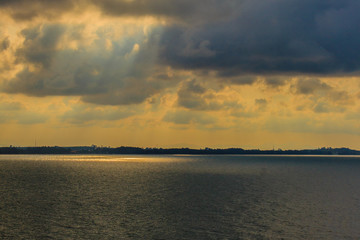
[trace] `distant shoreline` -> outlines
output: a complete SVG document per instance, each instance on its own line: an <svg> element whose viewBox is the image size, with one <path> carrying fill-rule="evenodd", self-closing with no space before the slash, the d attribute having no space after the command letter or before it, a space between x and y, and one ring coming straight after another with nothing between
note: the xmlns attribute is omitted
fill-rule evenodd
<svg viewBox="0 0 360 240"><path fill-rule="evenodd" d="M262 150L256 149L228 148L224 149L216 148L218 149L208 148L201 149L181 148L155 148L123 147L98 147L94 145L92 146L81 146L65 147L53 146L31 147L0 147L0 154L73 154L71 155L80 154L127 154L148 155L155 154L159 155L166 154L180 154L203 155L229 155L233 154L246 155L258 155L262 154L269 155L360 155L360 151L347 148L326 148L326 147L315 149L289 150L284 150L280 149L276 150Z"/></svg>

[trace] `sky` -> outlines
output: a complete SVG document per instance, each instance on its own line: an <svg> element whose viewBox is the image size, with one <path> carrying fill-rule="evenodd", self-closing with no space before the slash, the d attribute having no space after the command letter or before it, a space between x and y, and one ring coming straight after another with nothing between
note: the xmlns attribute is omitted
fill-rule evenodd
<svg viewBox="0 0 360 240"><path fill-rule="evenodd" d="M31 0L0 0L0 146L31 146L54 145L63 146L86 145L112 146L217 148L234 147L268 149L287 149L329 147L346 147L360 149L360 14L360 2L356 0L181 0Z"/></svg>

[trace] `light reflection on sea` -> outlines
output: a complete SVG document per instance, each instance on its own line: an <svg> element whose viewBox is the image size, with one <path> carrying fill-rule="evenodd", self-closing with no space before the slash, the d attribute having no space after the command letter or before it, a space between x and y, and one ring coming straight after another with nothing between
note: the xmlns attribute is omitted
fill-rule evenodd
<svg viewBox="0 0 360 240"><path fill-rule="evenodd" d="M360 239L360 156L241 156L182 156L108 155L0 155L0 239L282 239Z"/></svg>
<svg viewBox="0 0 360 240"><path fill-rule="evenodd" d="M149 162L147 163L156 162L168 162L185 161L187 160L181 157L179 158L175 156L170 158L168 155L161 156L163 155L103 155L55 155L57 154L51 155L39 155L35 154L33 155L0 155L0 160L9 160L10 157L14 161L73 161L97 162L118 162L116 161L125 162Z"/></svg>

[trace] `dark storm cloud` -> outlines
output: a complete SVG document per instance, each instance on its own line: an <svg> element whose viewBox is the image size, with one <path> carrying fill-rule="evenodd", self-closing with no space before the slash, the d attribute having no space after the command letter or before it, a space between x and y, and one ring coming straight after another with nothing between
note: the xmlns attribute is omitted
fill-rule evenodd
<svg viewBox="0 0 360 240"><path fill-rule="evenodd" d="M203 0L199 1L185 0L153 0L149 1L139 0L103 0L99 1L91 0L35 0L31 1L27 0L0 0L0 8L4 9L6 13L11 15L13 19L22 21L27 20L31 20L37 17L44 17L49 19L53 19L60 16L65 13L73 11L80 13L85 11L88 6L96 6L104 15L117 16L157 16L175 19L179 21L195 23L214 21L221 19L227 19L235 14L234 10L241 2L237 0Z"/></svg>
<svg viewBox="0 0 360 240"><path fill-rule="evenodd" d="M128 1L114 0L95 1L89 0L68 1L40 0L28 1L24 0L0 1L0 8L16 20L30 20L37 17L49 18L40 26L28 28L21 31L24 42L16 51L17 63L25 67L12 79L8 79L2 87L3 91L10 93L21 93L34 96L65 95L81 96L83 101L107 105L139 104L174 83L154 77L162 74L155 67L169 66L182 70L194 70L204 79L206 72L227 84L254 84L259 78L254 76L265 76L264 84L274 87L285 85L287 80L275 78L280 75L333 74L357 74L360 68L360 2L353 0L244 0L203 0L199 1L181 0L155 0L151 1L137 0ZM91 46L82 45L81 40L82 36L81 27L55 23L54 17L81 9L85 12L88 5L97 7L104 15L119 16L155 16L173 20L150 30L148 35L142 29L132 35L123 34L123 40L117 41L111 40L111 50L107 50L105 33L97 31L96 39ZM207 110L218 108L217 104L204 98L206 93L201 91L203 86L189 82L178 93L178 105L188 109ZM302 83L298 82L294 86L296 93L309 94L327 88L317 80L306 80ZM79 41L78 49L67 48L66 40ZM332 92L332 99L347 99L346 94ZM0 50L9 48L9 40L3 39L0 43ZM65 40L61 48L58 44Z"/></svg>
<svg viewBox="0 0 360 240"><path fill-rule="evenodd" d="M178 68L193 69L209 69L218 71L220 75L231 75L252 73L259 74L293 74L312 73L317 74L346 73L357 72L360 68L360 14L360 2L352 0L315 1L311 0L270 0L266 1L254 0L244 0L237 7L237 17L225 21L193 26L175 25L167 27L162 36L162 51L160 55L162 62Z"/></svg>
<svg viewBox="0 0 360 240"><path fill-rule="evenodd" d="M191 22L192 24L196 23L205 22L228 18L234 14L234 7L240 5L241 1L235 0L203 0L199 1L187 0L153 0L149 1L143 0L134 0L130 1L122 0L106 0L98 1L92 0L93 3L101 9L104 14L116 16L160 16L177 19L183 22Z"/></svg>
<svg viewBox="0 0 360 240"><path fill-rule="evenodd" d="M4 10L8 14L9 14L16 20L32 20L32 19L40 16L48 18L52 18L57 17L61 15L65 12L72 10L75 6L75 3L80 1L66 0L30 0L32 1L26 0L0 0L0 8Z"/></svg>
<svg viewBox="0 0 360 240"><path fill-rule="evenodd" d="M161 38L160 62L181 69L193 69L216 70L220 77L226 77L247 74L297 74L308 73L319 74L352 73L359 71L360 65L360 16L360 2L355 0L258 0L203 0L199 1L181 0L155 0L151 1L137 0L128 1L122 0L111 0L95 1L91 0L73 1L38 0L32 1L20 0L4 1L0 1L0 7L7 9L14 18L23 19L30 19L39 15L51 15L64 13L90 5L98 7L104 15L121 16L157 16L176 19L176 24L165 28Z"/></svg>

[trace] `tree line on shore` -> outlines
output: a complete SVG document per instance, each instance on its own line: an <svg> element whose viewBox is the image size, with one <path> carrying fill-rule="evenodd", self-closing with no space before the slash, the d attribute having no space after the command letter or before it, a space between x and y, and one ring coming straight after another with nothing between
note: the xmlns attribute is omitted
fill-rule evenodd
<svg viewBox="0 0 360 240"><path fill-rule="evenodd" d="M129 147L124 146L115 148L109 147L98 147L94 145L92 146L85 146L65 147L53 146L31 147L0 147L0 154L196 154L200 155L213 154L268 154L291 155L360 155L360 151L347 148L326 148L295 150L285 150L279 149L267 150L251 149L247 150L240 148L230 148L222 149L206 148L202 149L180 148L151 148Z"/></svg>

